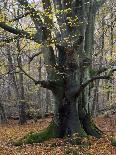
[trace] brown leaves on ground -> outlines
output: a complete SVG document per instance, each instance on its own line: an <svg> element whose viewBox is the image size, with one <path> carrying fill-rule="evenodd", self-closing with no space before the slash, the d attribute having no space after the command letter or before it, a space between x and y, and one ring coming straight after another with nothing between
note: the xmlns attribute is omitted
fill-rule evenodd
<svg viewBox="0 0 116 155"><path fill-rule="evenodd" d="M36 123L34 123L31 121L24 125L18 125L16 121L10 121L9 124L0 126L0 155L67 155L65 154L74 155L116 155L116 149L115 147L111 145L111 143L109 139L110 136L115 136L116 132L112 132L112 131L116 131L115 125L111 122L111 119L114 121L115 119L112 115L110 119L109 117L97 117L96 121L99 127L103 130L106 135L103 136L103 138L98 139L91 137L88 138L88 139L91 143L91 145L90 146L78 145L73 145L68 142L68 141L61 139L53 139L46 141L43 143L36 144L30 145L30 144L17 147L12 145L11 144L10 142L15 139L22 137L27 133L31 131L37 132L48 126L51 120L50 118L45 119L41 119Z"/></svg>

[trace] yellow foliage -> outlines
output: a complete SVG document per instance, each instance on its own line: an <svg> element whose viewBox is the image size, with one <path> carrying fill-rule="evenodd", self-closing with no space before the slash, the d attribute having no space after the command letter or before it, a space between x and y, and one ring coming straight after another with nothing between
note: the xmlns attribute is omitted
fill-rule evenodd
<svg viewBox="0 0 116 155"><path fill-rule="evenodd" d="M0 22L4 22L5 21L5 17L6 17L4 12L0 12Z"/></svg>
<svg viewBox="0 0 116 155"><path fill-rule="evenodd" d="M116 55L107 55L106 58L107 61L116 60Z"/></svg>

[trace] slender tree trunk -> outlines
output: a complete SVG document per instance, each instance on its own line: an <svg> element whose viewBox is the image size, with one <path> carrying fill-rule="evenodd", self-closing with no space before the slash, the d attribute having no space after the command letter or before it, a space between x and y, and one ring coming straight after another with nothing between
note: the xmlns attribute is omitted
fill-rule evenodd
<svg viewBox="0 0 116 155"><path fill-rule="evenodd" d="M95 86L95 88L93 94L93 101L91 111L92 116L94 116L94 118L99 110L98 96L98 93L99 81L96 81Z"/></svg>
<svg viewBox="0 0 116 155"><path fill-rule="evenodd" d="M3 123L7 123L7 120L5 112L4 107L0 98L0 124Z"/></svg>
<svg viewBox="0 0 116 155"><path fill-rule="evenodd" d="M46 103L46 108L45 112L48 113L52 110L51 108L51 104L50 93L47 89L46 91L46 101L45 105Z"/></svg>
<svg viewBox="0 0 116 155"><path fill-rule="evenodd" d="M26 123L26 103L24 93L24 89L23 80L24 82L23 78L23 74L20 70L19 75L19 88L20 92L18 93L20 93L19 108L19 123L22 124ZM19 65L22 66L21 57L19 57Z"/></svg>
<svg viewBox="0 0 116 155"><path fill-rule="evenodd" d="M20 68L21 66L22 68L22 59L20 55L18 58L19 72L19 123L22 124L26 123L27 119L26 121L26 104L24 90L24 82L23 73ZM21 49L20 48L20 43L18 39L17 44L17 49L20 54Z"/></svg>

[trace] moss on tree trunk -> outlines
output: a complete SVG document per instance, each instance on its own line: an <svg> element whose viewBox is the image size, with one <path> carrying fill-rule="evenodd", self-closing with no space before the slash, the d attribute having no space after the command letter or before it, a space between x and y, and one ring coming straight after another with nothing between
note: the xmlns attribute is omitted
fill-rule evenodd
<svg viewBox="0 0 116 155"><path fill-rule="evenodd" d="M87 134L93 136L97 138L100 138L102 134L102 133L95 124L92 119L90 115L88 114L87 114L82 121L82 124L83 128Z"/></svg>

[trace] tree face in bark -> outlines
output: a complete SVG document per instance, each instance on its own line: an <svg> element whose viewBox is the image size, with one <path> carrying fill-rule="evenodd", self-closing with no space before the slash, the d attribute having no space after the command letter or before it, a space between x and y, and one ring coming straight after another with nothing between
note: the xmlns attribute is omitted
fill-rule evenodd
<svg viewBox="0 0 116 155"><path fill-rule="evenodd" d="M43 45L42 50L45 62L47 74L48 74L48 80L44 81L36 80L25 72L21 65L19 63L19 68L31 79L36 83L34 84L39 84L43 87L49 89L53 92L55 100L55 110L54 121L59 131L59 136L63 137L67 134L71 135L77 132L82 135L90 134L99 137L100 133L99 131L92 122L87 108L86 107L90 93L89 83L97 79L104 78L102 79L109 78L109 76L94 77L90 77L91 61L93 49L94 27L95 16L96 12L99 8L106 0L95 1L91 0L76 1L76 0L71 1L63 0L65 1L57 0L53 0L53 3L49 0L42 0L43 6L43 16L44 20L41 19L40 12L34 8L29 4L27 0L18 0L19 4L22 5L29 14L35 26L36 30L36 34L30 34L23 30L15 29L7 25L3 22L0 23L0 27L7 31L18 35L22 38L25 37L28 39L33 40L37 43ZM53 16L57 17L56 18L56 26L54 23ZM52 34L52 33L54 33L54 39ZM59 27L56 30L55 27ZM53 46L50 44L54 44ZM51 8L54 7L54 9ZM51 28L54 27L54 29ZM87 81L84 80L87 79Z"/></svg>

